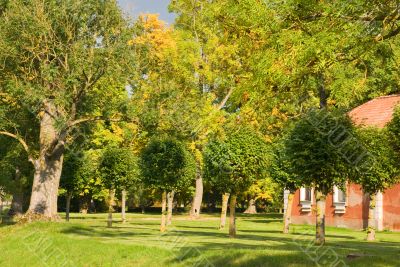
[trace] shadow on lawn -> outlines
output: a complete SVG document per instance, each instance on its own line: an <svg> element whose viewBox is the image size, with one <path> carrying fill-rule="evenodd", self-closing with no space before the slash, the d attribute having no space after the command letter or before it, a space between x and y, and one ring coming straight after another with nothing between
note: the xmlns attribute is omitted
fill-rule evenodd
<svg viewBox="0 0 400 267"><path fill-rule="evenodd" d="M128 239L133 236L138 237L142 236L144 237L153 235L151 232L147 233L141 232L139 233L131 231L122 230L121 231L122 227L118 227L110 228L98 226L92 227L86 227L74 225L75 226L70 226L60 232L67 234L71 234L89 237L112 238L124 239ZM146 229L144 230L148 231L151 229Z"/></svg>
<svg viewBox="0 0 400 267"><path fill-rule="evenodd" d="M175 253L175 258L169 263L182 263L186 266L257 266L332 266L340 267L345 266L399 266L398 255L399 248L398 243L386 242L380 242L373 244L365 242L354 242L348 241L331 242L327 245L321 247L310 245L310 240L291 242L287 242L274 245L265 245L234 243L232 241L236 240L240 243L240 237L224 244L218 244L209 242L203 243L199 246L185 246ZM215 251L210 255L205 255L211 251ZM272 240L270 236L266 239Z"/></svg>

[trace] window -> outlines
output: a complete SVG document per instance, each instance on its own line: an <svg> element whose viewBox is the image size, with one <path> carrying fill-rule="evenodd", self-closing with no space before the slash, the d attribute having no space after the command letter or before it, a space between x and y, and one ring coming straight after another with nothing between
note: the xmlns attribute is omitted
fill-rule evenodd
<svg viewBox="0 0 400 267"><path fill-rule="evenodd" d="M335 213L337 214L341 214L345 213L346 209L346 202L347 196L346 198L346 193L345 188L346 190L346 185L344 185L344 189L343 190L336 186L334 186L333 191L333 205L335 209Z"/></svg>
<svg viewBox="0 0 400 267"><path fill-rule="evenodd" d="M306 188L302 187L301 189L300 187L300 197L301 211L304 212L311 212L312 198L313 191L312 188Z"/></svg>
<svg viewBox="0 0 400 267"><path fill-rule="evenodd" d="M346 201L346 192L339 188L340 187L334 186L333 201L335 203L345 203Z"/></svg>
<svg viewBox="0 0 400 267"><path fill-rule="evenodd" d="M313 189L305 187L307 188L301 188L300 191L300 201L307 201L311 202L312 200L312 190Z"/></svg>

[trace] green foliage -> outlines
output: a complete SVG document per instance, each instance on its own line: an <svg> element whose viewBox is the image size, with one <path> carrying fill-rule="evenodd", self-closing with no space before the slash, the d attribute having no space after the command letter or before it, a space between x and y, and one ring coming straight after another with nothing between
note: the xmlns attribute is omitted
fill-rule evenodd
<svg viewBox="0 0 400 267"><path fill-rule="evenodd" d="M211 142L206 146L204 154L205 170L205 176L210 183L221 191L228 193L239 193L247 190L257 179L261 179L265 174L269 162L268 158L269 154L267 143L262 138L262 137L253 130L249 128L242 128L235 131L228 133L225 140L215 140Z"/></svg>
<svg viewBox="0 0 400 267"><path fill-rule="evenodd" d="M30 187L32 183L33 171L32 165L26 160L26 154L22 147L14 140L6 137L0 136L0 186L6 193L11 194L18 192L22 192L28 195L30 192ZM18 179L16 179L16 172L18 169L19 175Z"/></svg>
<svg viewBox="0 0 400 267"><path fill-rule="evenodd" d="M183 143L172 138L166 137L168 138L154 139L145 147L141 153L140 164L143 181L147 185L158 189L170 191L173 190L178 191L182 191L186 189L191 185L195 178L196 170L196 165L193 155L188 150Z"/></svg>
<svg viewBox="0 0 400 267"><path fill-rule="evenodd" d="M358 164L357 157L363 152L359 145L352 123L346 115L339 111L329 111L325 109L320 110L313 110L309 112L298 121L288 135L285 141L285 153L290 167L289 172L294 174L299 180L298 184L313 187L325 194L331 191L334 185L340 186L348 179L353 178Z"/></svg>
<svg viewBox="0 0 400 267"><path fill-rule="evenodd" d="M301 185L301 180L297 177L295 173L290 172L291 168L289 158L285 153L287 152L285 148L285 144L287 136L285 136L274 143L272 150L272 156L271 163L269 167L269 171L270 175L274 181L280 185L283 189L290 190L293 194Z"/></svg>
<svg viewBox="0 0 400 267"><path fill-rule="evenodd" d="M30 119L30 129L39 129L39 121L43 118L44 110L52 114L52 124L58 129L56 140L65 142L66 137L76 125L95 117L110 117L119 115L121 106L126 99L121 100L121 93L127 95L125 88L127 76L123 75L131 65L132 54L127 43L132 34L128 24L115 1L85 1L75 0L67 1L45 0L17 0L8 2L7 7L1 14L0 25L0 60L2 64L0 75L0 117L15 125L0 125L1 130L17 132L23 136L25 131L18 131L22 123L12 115L28 111L34 119ZM30 134L26 140L32 152L39 150L38 135ZM13 107L16 113L2 112L6 108ZM52 146L47 148L50 155Z"/></svg>
<svg viewBox="0 0 400 267"><path fill-rule="evenodd" d="M399 159L393 148L391 139L387 129L369 128L362 128L357 130L359 139L366 151L366 156L364 164L359 168L356 182L362 185L364 191L373 194L377 193L379 191L383 191L399 181Z"/></svg>
<svg viewBox="0 0 400 267"><path fill-rule="evenodd" d="M137 162L137 158L130 148L126 148L107 147L102 155L100 164L99 169L100 175L105 188L110 189L118 189L127 188L139 179L139 175Z"/></svg>

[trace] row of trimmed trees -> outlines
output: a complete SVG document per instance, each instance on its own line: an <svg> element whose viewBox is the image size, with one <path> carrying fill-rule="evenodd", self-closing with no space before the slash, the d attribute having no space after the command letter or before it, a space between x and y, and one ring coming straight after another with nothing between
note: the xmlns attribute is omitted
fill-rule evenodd
<svg viewBox="0 0 400 267"><path fill-rule="evenodd" d="M272 176L290 192L284 220L284 233L288 233L294 192L301 187L313 187L315 191L316 209L316 244L325 244L325 205L327 195L333 191L333 187L336 186L343 189L347 181L361 185L365 193L369 195L369 216L367 232L367 240L375 240L375 224L374 211L376 194L383 191L395 183L399 181L400 163L397 134L399 129L399 112L396 112L394 119L387 128L381 129L369 127L362 127L356 128L346 114L337 110L320 109L311 111L298 120L294 125L275 147L274 159L271 169Z"/></svg>

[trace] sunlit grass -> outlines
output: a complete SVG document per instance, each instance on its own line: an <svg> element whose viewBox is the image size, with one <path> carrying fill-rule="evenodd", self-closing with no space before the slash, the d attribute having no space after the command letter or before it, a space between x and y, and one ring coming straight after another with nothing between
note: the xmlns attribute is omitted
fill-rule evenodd
<svg viewBox="0 0 400 267"><path fill-rule="evenodd" d="M377 242L365 242L365 232L336 228L327 228L327 245L321 248L312 245L314 229L310 226L293 225L289 235L281 235L281 216L276 214L260 215L240 215L237 221L238 235L236 239L228 238L227 230L218 230L218 214L205 214L198 220L191 220L185 215L174 216L173 224L167 233L161 234L159 230L159 214L128 214L128 222L122 224L117 213L113 228L106 228L106 214L72 214L71 222L47 223L35 223L27 225L14 225L0 227L0 266L202 266L315 266L315 261L321 266L345 266L400 266L400 233L381 232L377 234Z"/></svg>

